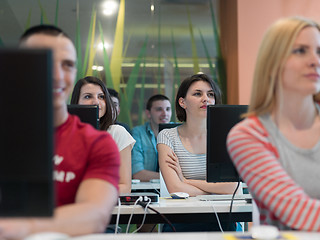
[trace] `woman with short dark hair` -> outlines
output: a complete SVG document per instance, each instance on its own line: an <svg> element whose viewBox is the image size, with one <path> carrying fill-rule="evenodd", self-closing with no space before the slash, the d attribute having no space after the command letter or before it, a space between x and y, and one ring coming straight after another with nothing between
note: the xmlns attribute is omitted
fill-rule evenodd
<svg viewBox="0 0 320 240"><path fill-rule="evenodd" d="M196 74L184 80L179 87L176 98L176 111L178 119L184 123L177 127L169 129L165 129L160 132L157 139L157 146L159 154L159 161L160 169L169 193L178 192L183 192L187 193L191 196L201 195L214 193L219 194L232 194L236 188L237 183L210 183L206 182L206 149L207 131L206 127L207 115L207 105L221 104L221 93L217 84L204 74ZM208 224L197 223L189 225L184 224L176 227L182 231L210 231L219 230L218 224ZM223 226L224 230L230 230L230 229L226 222ZM235 230L235 224L232 229Z"/></svg>

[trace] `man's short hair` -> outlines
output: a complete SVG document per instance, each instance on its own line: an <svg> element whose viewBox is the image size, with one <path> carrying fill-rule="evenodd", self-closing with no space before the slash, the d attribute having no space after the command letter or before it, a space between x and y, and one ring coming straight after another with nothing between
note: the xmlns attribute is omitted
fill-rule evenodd
<svg viewBox="0 0 320 240"><path fill-rule="evenodd" d="M20 38L20 44L31 36L35 34L43 34L51 36L58 36L60 35L65 37L71 40L69 36L59 28L53 25L43 24L39 25L37 25L30 28L25 31Z"/></svg>
<svg viewBox="0 0 320 240"><path fill-rule="evenodd" d="M111 97L113 97L117 98L120 103L120 98L119 94L116 90L111 88L107 88L108 91Z"/></svg>
<svg viewBox="0 0 320 240"><path fill-rule="evenodd" d="M164 95L158 94L156 95L154 95L149 98L146 105L146 109L150 111L152 107L153 102L160 100L165 101L163 100L168 100L170 102L169 98Z"/></svg>

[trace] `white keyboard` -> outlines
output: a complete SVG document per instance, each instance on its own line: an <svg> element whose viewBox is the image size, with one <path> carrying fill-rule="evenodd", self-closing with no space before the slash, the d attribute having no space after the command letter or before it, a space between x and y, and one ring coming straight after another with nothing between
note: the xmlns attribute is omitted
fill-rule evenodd
<svg viewBox="0 0 320 240"><path fill-rule="evenodd" d="M232 197L232 194L223 195L217 194L213 194L209 195L200 195L196 196L197 199L201 201L231 201ZM240 195L235 195L234 197L234 201L237 200L244 200L248 202L250 202L252 201L252 197L251 194L242 194Z"/></svg>

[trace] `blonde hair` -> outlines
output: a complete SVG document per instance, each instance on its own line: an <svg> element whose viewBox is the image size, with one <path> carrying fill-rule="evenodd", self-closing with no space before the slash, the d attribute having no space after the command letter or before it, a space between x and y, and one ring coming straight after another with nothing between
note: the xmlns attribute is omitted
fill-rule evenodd
<svg viewBox="0 0 320 240"><path fill-rule="evenodd" d="M265 34L258 53L254 75L251 96L249 108L246 116L259 115L269 113L273 110L278 99L277 100L278 91L281 91L281 76L283 69L285 63L292 51L293 45L297 37L301 30L307 27L316 27L320 32L320 25L313 20L301 17L290 17L288 18L280 19L269 28ZM314 97L315 101L320 101L320 93L317 93Z"/></svg>

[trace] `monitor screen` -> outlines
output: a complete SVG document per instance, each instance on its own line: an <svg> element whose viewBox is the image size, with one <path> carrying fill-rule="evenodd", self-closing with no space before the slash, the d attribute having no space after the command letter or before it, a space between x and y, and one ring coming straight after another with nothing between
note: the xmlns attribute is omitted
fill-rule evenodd
<svg viewBox="0 0 320 240"><path fill-rule="evenodd" d="M208 105L207 112L207 182L237 182L241 180L230 158L227 150L226 143L227 136L231 128L236 124L242 120L240 115L247 112L248 106L246 105Z"/></svg>
<svg viewBox="0 0 320 240"><path fill-rule="evenodd" d="M170 122L172 123L160 123L159 126L159 132L164 129L177 127L178 126L182 124L183 123L174 122Z"/></svg>
<svg viewBox="0 0 320 240"><path fill-rule="evenodd" d="M72 105L68 105L68 111L70 114L77 115L80 119L82 122L91 124L94 128L99 129L100 129L99 124L99 109L97 105L88 105L70 104Z"/></svg>
<svg viewBox="0 0 320 240"><path fill-rule="evenodd" d="M1 110L0 125L0 153L1 157L0 172L0 216L20 217L25 216L52 216L54 207L53 174L53 130L52 85L52 56L51 51L47 50L15 49L0 49L0 73L2 93L0 95L0 106Z"/></svg>

